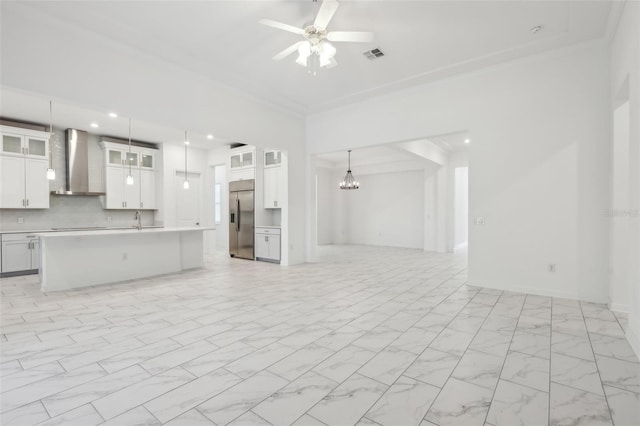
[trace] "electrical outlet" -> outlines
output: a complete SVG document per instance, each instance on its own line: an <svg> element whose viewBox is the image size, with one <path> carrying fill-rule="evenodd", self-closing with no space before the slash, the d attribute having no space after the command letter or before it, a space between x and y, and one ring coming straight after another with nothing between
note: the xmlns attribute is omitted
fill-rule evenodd
<svg viewBox="0 0 640 426"><path fill-rule="evenodd" d="M477 225L484 225L485 223L485 218L483 217L476 217L474 221L474 224Z"/></svg>
<svg viewBox="0 0 640 426"><path fill-rule="evenodd" d="M556 272L556 264L550 263L548 266L548 271L551 272Z"/></svg>
<svg viewBox="0 0 640 426"><path fill-rule="evenodd" d="M107 218L107 222L111 222L112 218L112 216L108 215Z"/></svg>
<svg viewBox="0 0 640 426"><path fill-rule="evenodd" d="M23 217L18 217L17 222L18 220L19 225L20 224L24 223L24 221Z"/></svg>
<svg viewBox="0 0 640 426"><path fill-rule="evenodd" d="M123 253L122 256L122 260L125 261L128 259L128 255L127 253Z"/></svg>

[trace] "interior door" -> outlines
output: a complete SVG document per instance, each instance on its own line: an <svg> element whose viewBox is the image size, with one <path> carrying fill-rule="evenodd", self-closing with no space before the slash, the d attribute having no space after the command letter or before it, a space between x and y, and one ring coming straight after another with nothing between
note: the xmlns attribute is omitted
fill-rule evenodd
<svg viewBox="0 0 640 426"><path fill-rule="evenodd" d="M184 172L176 173L175 185L176 189L177 213L177 227L192 227L200 225L200 174L188 173L189 188L184 190Z"/></svg>
<svg viewBox="0 0 640 426"><path fill-rule="evenodd" d="M229 254L234 257L239 255L238 248L238 192L230 192L229 195Z"/></svg>
<svg viewBox="0 0 640 426"><path fill-rule="evenodd" d="M254 191L239 191L238 196L239 212L238 216L239 220L238 247L238 257L254 260Z"/></svg>

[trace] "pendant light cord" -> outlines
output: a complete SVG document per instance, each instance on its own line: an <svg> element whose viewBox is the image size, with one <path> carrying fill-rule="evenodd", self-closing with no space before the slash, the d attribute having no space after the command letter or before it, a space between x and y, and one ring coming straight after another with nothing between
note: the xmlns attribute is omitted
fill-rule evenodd
<svg viewBox="0 0 640 426"><path fill-rule="evenodd" d="M131 158L132 160L131 153L131 118L129 118L128 123L129 143L129 157L128 161L129 165L129 176L132 177L131 170Z"/></svg>
<svg viewBox="0 0 640 426"><path fill-rule="evenodd" d="M52 100L50 100L50 129L49 146L50 150L49 151L49 158L50 160L49 169L53 170L52 159L52 151L53 137L52 116Z"/></svg>

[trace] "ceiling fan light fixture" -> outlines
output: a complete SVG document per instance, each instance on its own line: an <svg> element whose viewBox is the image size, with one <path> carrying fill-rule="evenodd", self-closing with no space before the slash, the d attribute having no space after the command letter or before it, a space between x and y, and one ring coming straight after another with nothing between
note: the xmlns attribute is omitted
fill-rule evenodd
<svg viewBox="0 0 640 426"><path fill-rule="evenodd" d="M306 67L309 56L312 54L312 50L311 45L309 42L304 42L299 45L298 50L298 57L295 62L302 66Z"/></svg>
<svg viewBox="0 0 640 426"><path fill-rule="evenodd" d="M331 64L331 62L330 58L329 58L324 55L319 55L319 63L320 67L324 67L330 64Z"/></svg>
<svg viewBox="0 0 640 426"><path fill-rule="evenodd" d="M335 56L336 52L336 48L331 44L328 42L324 41L321 43L320 50L320 55L323 56L323 55L328 59L330 59Z"/></svg>

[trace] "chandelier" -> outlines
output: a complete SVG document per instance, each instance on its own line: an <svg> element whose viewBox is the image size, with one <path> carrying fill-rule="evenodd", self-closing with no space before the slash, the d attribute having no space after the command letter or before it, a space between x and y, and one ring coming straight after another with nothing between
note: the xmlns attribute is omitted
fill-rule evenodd
<svg viewBox="0 0 640 426"><path fill-rule="evenodd" d="M346 174L343 180L339 185L340 189L351 190L359 188L359 182L355 180L351 171L350 164L350 156L351 150L348 150L348 169Z"/></svg>

